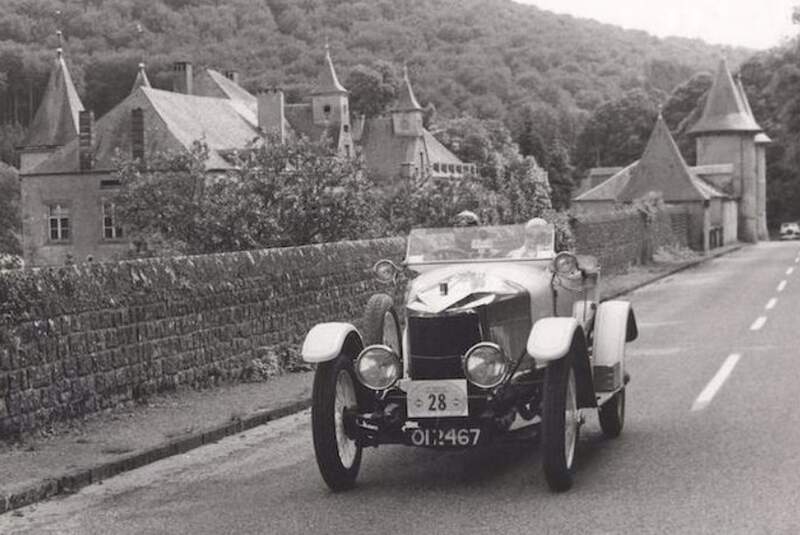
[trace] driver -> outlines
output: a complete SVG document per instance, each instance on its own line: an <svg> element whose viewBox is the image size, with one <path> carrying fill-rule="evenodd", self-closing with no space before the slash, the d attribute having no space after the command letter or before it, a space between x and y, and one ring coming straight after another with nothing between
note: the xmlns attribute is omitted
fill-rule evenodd
<svg viewBox="0 0 800 535"><path fill-rule="evenodd" d="M552 256L552 233L551 229L545 220L541 218L532 218L525 224L525 237L523 245L516 249L509 251L507 257L512 258L535 258L548 257Z"/></svg>
<svg viewBox="0 0 800 535"><path fill-rule="evenodd" d="M480 220L474 212L467 210L463 210L456 215L452 226L457 227L454 231L454 244L456 248L461 250L469 255L473 255L472 243L478 234L477 228L480 224Z"/></svg>

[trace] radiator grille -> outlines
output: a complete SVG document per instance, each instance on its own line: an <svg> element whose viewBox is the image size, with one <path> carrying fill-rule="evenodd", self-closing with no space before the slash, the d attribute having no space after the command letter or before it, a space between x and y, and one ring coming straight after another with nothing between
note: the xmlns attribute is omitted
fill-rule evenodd
<svg viewBox="0 0 800 535"><path fill-rule="evenodd" d="M410 360L410 374L413 379L440 379L463 378L462 357L469 348L481 341L480 322L478 315L474 313L429 317L409 317L408 321L410 344L409 348Z"/></svg>

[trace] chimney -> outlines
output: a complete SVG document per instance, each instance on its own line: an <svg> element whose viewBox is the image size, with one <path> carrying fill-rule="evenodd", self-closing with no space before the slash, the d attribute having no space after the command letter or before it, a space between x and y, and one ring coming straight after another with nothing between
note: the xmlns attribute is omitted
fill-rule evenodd
<svg viewBox="0 0 800 535"><path fill-rule="evenodd" d="M188 62L175 62L173 66L173 92L190 95L193 94L193 83L192 64Z"/></svg>
<svg viewBox="0 0 800 535"><path fill-rule="evenodd" d="M285 132L284 95L281 90L274 89L270 90L261 90L257 92L258 125L262 132L267 133L277 133L282 144L285 140Z"/></svg>
<svg viewBox="0 0 800 535"><path fill-rule="evenodd" d="M240 80L239 72L235 70L227 70L223 73L225 77L233 82L238 85Z"/></svg>
<svg viewBox="0 0 800 535"><path fill-rule="evenodd" d="M92 170L94 156L93 152L94 142L94 113L91 111L79 111L79 167L80 171L87 171Z"/></svg>
<svg viewBox="0 0 800 535"><path fill-rule="evenodd" d="M144 121L143 110L140 108L131 109L131 151L133 159L138 159L141 164L144 160L145 153L144 134Z"/></svg>

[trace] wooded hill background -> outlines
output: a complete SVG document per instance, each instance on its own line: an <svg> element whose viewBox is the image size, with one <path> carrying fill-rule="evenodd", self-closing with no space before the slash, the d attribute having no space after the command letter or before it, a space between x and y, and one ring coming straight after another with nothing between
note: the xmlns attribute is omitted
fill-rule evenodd
<svg viewBox="0 0 800 535"><path fill-rule="evenodd" d="M626 165L640 155L660 104L689 162L693 163L691 143L682 136L711 81L709 75L723 54L733 70L742 65L743 81L758 120L776 142L769 150L770 216L773 225L786 218L800 218L797 138L800 127L800 57L795 43L755 56L750 50L709 45L699 40L676 38L660 39L641 32L557 14L503 0L4 0L0 23L0 159L14 163L13 147L19 144L41 98L58 43L56 29L63 31L65 54L84 105L100 116L129 94L138 62L145 61L152 85L169 89L171 63L180 59L221 70L239 70L244 88L282 87L289 102L302 99L318 74L327 39L341 80L350 91L354 113L380 114L390 103L403 66L406 62L417 97L426 109L426 122L431 130L446 132L448 120L463 116L504 124L524 154L533 155L550 174L556 207L565 207L575 179L593 165Z"/></svg>

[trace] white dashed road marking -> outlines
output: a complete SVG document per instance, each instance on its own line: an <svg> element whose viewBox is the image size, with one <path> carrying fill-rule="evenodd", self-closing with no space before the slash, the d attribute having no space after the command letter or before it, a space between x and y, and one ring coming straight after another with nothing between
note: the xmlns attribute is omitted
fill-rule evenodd
<svg viewBox="0 0 800 535"><path fill-rule="evenodd" d="M791 275L793 273L794 269L794 267L789 267L786 272L786 275Z"/></svg>
<svg viewBox="0 0 800 535"><path fill-rule="evenodd" d="M767 303L765 307L765 309L770 310L775 307L775 306L777 302L777 298L771 298Z"/></svg>
<svg viewBox="0 0 800 535"><path fill-rule="evenodd" d="M786 280L782 280L779 284L776 289L777 292L782 292L786 286L787 282Z"/></svg>
<svg viewBox="0 0 800 535"><path fill-rule="evenodd" d="M735 353L728 356L716 374L709 382L697 398L691 408L692 411L698 411L704 409L711 401L731 373L741 356L740 354Z"/></svg>
<svg viewBox="0 0 800 535"><path fill-rule="evenodd" d="M753 323L750 327L750 330L755 331L760 330L766 322L768 317L764 316L759 316Z"/></svg>

